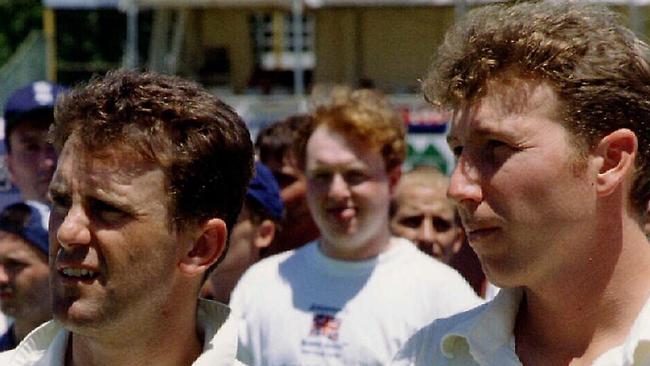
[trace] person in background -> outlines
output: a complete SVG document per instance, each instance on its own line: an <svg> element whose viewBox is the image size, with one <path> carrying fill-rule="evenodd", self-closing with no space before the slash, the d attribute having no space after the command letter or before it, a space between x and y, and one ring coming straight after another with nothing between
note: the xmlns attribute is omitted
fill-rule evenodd
<svg viewBox="0 0 650 366"><path fill-rule="evenodd" d="M12 192L16 188L0 193L0 209L12 203L19 201L29 202L31 206L38 209L45 222L49 219L49 201L47 197L47 189L56 167L57 156L52 146L47 139L47 132L54 119L54 107L57 97L66 90L63 86L46 81L37 81L11 92L4 109L4 156L6 168L13 186L18 188L18 195ZM7 328L1 323L9 324L4 315L0 314L0 332Z"/></svg>
<svg viewBox="0 0 650 366"><path fill-rule="evenodd" d="M502 288L495 298L481 307L430 324L413 336L395 358L395 365L650 365L650 246L642 227L650 192L650 48L620 23L614 13L605 7L584 2L541 1L502 3L474 9L448 32L423 87L427 98L454 110L447 142L457 159L447 194L456 202L465 232L490 282Z"/></svg>
<svg viewBox="0 0 650 366"><path fill-rule="evenodd" d="M242 120L231 108L197 84L174 76L118 70L96 78L68 93L56 103L54 124L49 134L59 154L58 165L49 189L53 205L49 225L49 266L54 320L43 324L31 333L13 350L0 354L0 365L234 365L237 347L236 324L227 306L198 298L202 284L225 251L228 232L238 216L252 172L254 153L248 130Z"/></svg>
<svg viewBox="0 0 650 366"><path fill-rule="evenodd" d="M264 254L270 255L297 248L318 238L320 234L307 206L306 197L306 185L305 178L300 170L296 165L296 160L292 147L302 129L308 129L313 120L310 115L295 115L270 125L260 131L256 139L256 147L259 159L263 163L271 170L279 185L281 196L285 209L285 216L281 223L281 229L277 232L273 243Z"/></svg>
<svg viewBox="0 0 650 366"><path fill-rule="evenodd" d="M389 228L389 200L399 180L406 149L404 124L400 117L383 96L371 91L364 90L351 93L318 108L314 115L314 123L297 142L295 157L306 178L308 206L323 237L297 249L264 259L249 268L232 292L231 307L241 318L239 355L242 361L251 365L385 365L406 339L433 318L447 316L479 304L480 300L456 271L424 254L407 240L391 236Z"/></svg>
<svg viewBox="0 0 650 366"><path fill-rule="evenodd" d="M403 174L396 188L391 201L390 212L390 227L393 234L407 239L415 243L420 250L447 264L460 249L463 243L464 237L454 204L446 195L448 184L448 178L434 167L420 166Z"/></svg>
<svg viewBox="0 0 650 366"><path fill-rule="evenodd" d="M283 206L277 183L269 169L260 162L255 163L255 173L248 187L243 206L236 222L231 231L229 238L229 249L223 260L211 274L209 280L203 285L202 297L212 299L227 304L230 300L230 295L238 280L247 269L261 258L263 253L271 244L283 215Z"/></svg>
<svg viewBox="0 0 650 366"><path fill-rule="evenodd" d="M449 183L449 179L436 168L427 166L420 166L403 174L399 182L391 201L390 212L390 226L393 234L408 239L417 245L419 249L457 270L468 282L477 294L485 298L492 295L487 290L495 290L487 281L477 257L467 242L457 212L454 202L448 198L446 194Z"/></svg>
<svg viewBox="0 0 650 366"><path fill-rule="evenodd" d="M57 156L54 149L47 139L48 130L54 119L54 106L58 96L66 91L65 87L45 81L38 81L30 84L13 92L7 101L4 112L5 132L6 163L13 183L17 186L24 201L36 202L39 206L48 205L47 190L53 174L56 168Z"/></svg>
<svg viewBox="0 0 650 366"><path fill-rule="evenodd" d="M0 307L4 313L13 319L12 325L0 338L0 351L12 350L32 330L52 317L50 290L49 283L48 248L48 233L46 227L46 223L39 210L27 203L15 203L6 207L0 214Z"/></svg>

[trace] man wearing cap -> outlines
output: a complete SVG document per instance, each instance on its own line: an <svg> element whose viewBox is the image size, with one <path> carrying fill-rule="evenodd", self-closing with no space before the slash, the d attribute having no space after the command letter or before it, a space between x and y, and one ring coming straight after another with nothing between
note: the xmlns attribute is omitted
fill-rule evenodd
<svg viewBox="0 0 650 366"><path fill-rule="evenodd" d="M13 323L6 333L0 336L0 351L12 349L33 329L51 318L51 309L48 262L48 235L45 222L38 209L26 203L15 203L5 208L0 214L0 307L5 314L13 318Z"/></svg>
<svg viewBox="0 0 650 366"><path fill-rule="evenodd" d="M212 273L203 288L202 296L227 304L230 299L230 295L238 280L247 269L261 258L261 254L271 245L283 214L283 206L278 185L271 171L263 163L257 162L255 166L255 174L248 188L242 209L230 235L228 251L224 259Z"/></svg>
<svg viewBox="0 0 650 366"><path fill-rule="evenodd" d="M62 86L45 81L37 81L15 91L9 98L6 104L4 113L5 125L5 135L6 163L13 183L18 187L23 200L47 204L47 189L56 167L56 154L52 146L47 142L47 132L53 120L53 111L57 96L65 90Z"/></svg>
<svg viewBox="0 0 650 366"><path fill-rule="evenodd" d="M266 256L297 248L318 238L320 233L307 206L306 195L306 183L304 175L296 165L296 161L292 147L301 130L307 128L312 122L312 116L299 114L290 116L285 119L267 126L259 132L256 141L256 147L259 158L272 172L280 188L280 195L285 208L284 217L281 222L282 228L276 233L273 243L264 254Z"/></svg>

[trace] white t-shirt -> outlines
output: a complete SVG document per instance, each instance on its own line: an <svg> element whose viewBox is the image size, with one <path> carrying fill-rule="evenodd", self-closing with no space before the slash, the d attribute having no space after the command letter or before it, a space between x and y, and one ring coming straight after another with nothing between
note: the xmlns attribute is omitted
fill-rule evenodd
<svg viewBox="0 0 650 366"><path fill-rule="evenodd" d="M357 262L334 260L322 254L315 241L298 249L268 258L251 267L244 275L234 290L230 300L233 312L241 317L239 360L252 365L385 365L413 333L436 318L445 317L478 305L482 302L467 283L454 269L423 254L409 241L399 238L392 238L390 249L372 259Z"/></svg>

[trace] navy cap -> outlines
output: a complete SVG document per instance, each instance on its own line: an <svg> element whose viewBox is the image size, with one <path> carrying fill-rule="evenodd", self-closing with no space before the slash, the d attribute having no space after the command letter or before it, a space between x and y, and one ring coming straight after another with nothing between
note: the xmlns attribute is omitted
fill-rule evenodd
<svg viewBox="0 0 650 366"><path fill-rule="evenodd" d="M12 204L4 208L0 214L0 230L14 234L22 238L47 255L49 245L47 225L47 218L48 212L44 212L33 204L26 202L22 202Z"/></svg>
<svg viewBox="0 0 650 366"><path fill-rule="evenodd" d="M252 199L262 206L274 219L279 220L282 218L284 206L280 196L280 192L278 184L270 169L260 162L255 162L255 173L249 185L246 197Z"/></svg>
<svg viewBox="0 0 650 366"><path fill-rule="evenodd" d="M10 96L6 103L4 112L5 126L5 137L9 137L7 133L12 128L15 121L22 115L39 110L53 109L58 95L68 89L60 85L52 83L48 81L37 81L14 91Z"/></svg>

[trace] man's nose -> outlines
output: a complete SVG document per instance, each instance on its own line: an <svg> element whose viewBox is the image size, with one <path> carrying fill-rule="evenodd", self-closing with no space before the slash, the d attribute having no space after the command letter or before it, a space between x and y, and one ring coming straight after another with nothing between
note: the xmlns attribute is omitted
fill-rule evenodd
<svg viewBox="0 0 650 366"><path fill-rule="evenodd" d="M350 197L350 190L348 184L345 180L341 174L335 174L332 178L330 185L329 194L331 198L340 199L344 199Z"/></svg>
<svg viewBox="0 0 650 366"><path fill-rule="evenodd" d="M422 243L430 244L433 242L435 235L435 230L431 218L425 217L422 221L419 228L417 235L417 240Z"/></svg>
<svg viewBox="0 0 650 366"><path fill-rule="evenodd" d="M75 245L88 245L91 240L91 236L89 226L89 219L83 208L78 205L74 205L68 210L56 231L56 237L61 246L67 249ZM53 211L52 215L57 215Z"/></svg>
<svg viewBox="0 0 650 366"><path fill-rule="evenodd" d="M464 155L461 155L458 160L457 164L452 173L450 179L450 183L447 192L447 196L456 202L461 206L467 209L474 207L482 201L482 190L480 184L480 175L477 167L469 158Z"/></svg>
<svg viewBox="0 0 650 366"><path fill-rule="evenodd" d="M0 285L4 285L9 283L9 279L10 277L7 270L6 271L6 267L4 264L0 264Z"/></svg>

